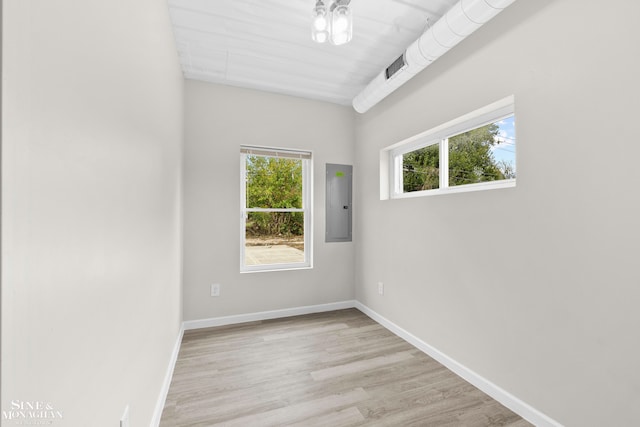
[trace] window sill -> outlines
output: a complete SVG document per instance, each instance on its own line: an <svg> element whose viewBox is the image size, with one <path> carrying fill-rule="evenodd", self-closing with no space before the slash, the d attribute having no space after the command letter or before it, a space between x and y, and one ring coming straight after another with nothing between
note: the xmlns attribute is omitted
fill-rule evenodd
<svg viewBox="0 0 640 427"><path fill-rule="evenodd" d="M285 264L281 265L271 264L273 265L255 266L245 267L241 268L240 272L241 274L252 273L273 272L286 271L307 270L311 270L313 267L307 264Z"/></svg>
<svg viewBox="0 0 640 427"><path fill-rule="evenodd" d="M463 185L438 189L419 191L407 193L393 193L391 199L400 199L422 197L442 195L448 194L481 191L516 187L516 179L512 179L508 180L496 181Z"/></svg>

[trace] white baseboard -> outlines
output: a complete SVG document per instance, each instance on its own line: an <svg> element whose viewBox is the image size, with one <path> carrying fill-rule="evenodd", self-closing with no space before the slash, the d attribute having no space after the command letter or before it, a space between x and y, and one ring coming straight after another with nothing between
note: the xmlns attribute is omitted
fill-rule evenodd
<svg viewBox="0 0 640 427"><path fill-rule="evenodd" d="M368 307L356 300L355 307L361 311L372 319L442 364L453 372L526 420L539 427L563 427L561 424L517 398L511 394L443 353L392 322L377 313Z"/></svg>
<svg viewBox="0 0 640 427"><path fill-rule="evenodd" d="M331 311L350 308L354 308L356 303L354 300L345 301L316 305L291 308L277 310L243 314L197 320L187 321L183 322L183 330L189 330L236 324L264 320L282 318L300 315Z"/></svg>
<svg viewBox="0 0 640 427"><path fill-rule="evenodd" d="M184 327L182 324L179 331L169 363L158 399L156 405L150 426L155 427L159 426L166 400L169 390L175 366L178 356L184 332Z"/></svg>

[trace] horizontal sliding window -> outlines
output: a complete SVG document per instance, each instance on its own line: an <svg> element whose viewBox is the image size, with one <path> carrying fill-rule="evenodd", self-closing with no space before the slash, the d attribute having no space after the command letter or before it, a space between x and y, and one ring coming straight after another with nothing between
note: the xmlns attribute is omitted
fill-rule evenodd
<svg viewBox="0 0 640 427"><path fill-rule="evenodd" d="M381 163L382 168L386 163L389 168L388 178L389 191L391 198L397 198L511 187L515 186L516 174L516 156L515 119L512 97L507 99L395 145L383 151L383 156L389 156L388 160Z"/></svg>
<svg viewBox="0 0 640 427"><path fill-rule="evenodd" d="M455 186L473 184L484 182L515 179L515 151L514 116L512 115L503 119L448 138L448 178L449 186Z"/></svg>
<svg viewBox="0 0 640 427"><path fill-rule="evenodd" d="M439 188L440 172L440 146L436 143L404 154L400 157L399 155L397 159L402 161L402 192L410 192L430 190Z"/></svg>

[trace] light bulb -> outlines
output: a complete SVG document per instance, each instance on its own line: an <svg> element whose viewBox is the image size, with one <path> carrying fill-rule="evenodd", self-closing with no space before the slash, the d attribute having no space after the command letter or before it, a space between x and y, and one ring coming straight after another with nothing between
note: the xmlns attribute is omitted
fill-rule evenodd
<svg viewBox="0 0 640 427"><path fill-rule="evenodd" d="M313 21L312 22L312 39L318 43L322 43L326 42L329 36L328 31L327 9L322 1L318 0L312 14Z"/></svg>
<svg viewBox="0 0 640 427"><path fill-rule="evenodd" d="M340 33L336 34L332 34L332 43L336 45L341 45L347 43L349 40L348 35L345 33Z"/></svg>
<svg viewBox="0 0 640 427"><path fill-rule="evenodd" d="M331 42L335 45L340 45L349 42L352 38L352 25L353 27L351 12L348 5L342 5L335 7L332 13L331 34Z"/></svg>
<svg viewBox="0 0 640 427"><path fill-rule="evenodd" d="M313 36L313 40L319 43L323 43L327 41L328 37L328 33L326 32L315 32Z"/></svg>
<svg viewBox="0 0 640 427"><path fill-rule="evenodd" d="M348 17L347 17L343 15L339 15L334 19L333 24L333 31L340 32L344 32L348 27Z"/></svg>
<svg viewBox="0 0 640 427"><path fill-rule="evenodd" d="M320 14L315 17L314 22L314 28L318 31L322 31L326 30L326 29L328 22L325 16Z"/></svg>

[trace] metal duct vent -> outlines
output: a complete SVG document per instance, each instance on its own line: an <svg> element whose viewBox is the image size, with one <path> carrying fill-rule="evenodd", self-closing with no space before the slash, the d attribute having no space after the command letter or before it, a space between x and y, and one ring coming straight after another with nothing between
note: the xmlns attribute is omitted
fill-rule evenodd
<svg viewBox="0 0 640 427"><path fill-rule="evenodd" d="M450 10L406 49L403 55L387 68L378 73L374 79L353 99L353 108L360 113L364 113L432 63L515 1L516 0L459 0Z"/></svg>
<svg viewBox="0 0 640 427"><path fill-rule="evenodd" d="M404 54L399 57L386 69L385 74L387 79L389 79L398 72L405 67L406 63L404 59Z"/></svg>

